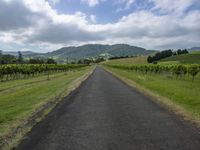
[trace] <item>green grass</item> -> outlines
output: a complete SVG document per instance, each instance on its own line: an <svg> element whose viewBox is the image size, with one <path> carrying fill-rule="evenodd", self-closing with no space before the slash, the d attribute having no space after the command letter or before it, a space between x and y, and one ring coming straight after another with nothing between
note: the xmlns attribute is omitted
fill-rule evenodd
<svg viewBox="0 0 200 150"><path fill-rule="evenodd" d="M197 118L199 122L200 118L200 74L198 74L198 75L194 82L188 76L181 79L176 79L174 76L170 75L163 75L147 74L143 74L131 71L124 70L107 67L110 70L121 77L128 79L133 81L144 88L149 90L156 95L159 95L168 99L169 101L182 109L193 118Z"/></svg>
<svg viewBox="0 0 200 150"><path fill-rule="evenodd" d="M33 77L24 79L12 80L8 81L0 82L0 92L13 89L17 87L18 88L22 87L20 86L26 86L27 84L27 86L31 84L37 84L39 82L43 82L47 81L47 77L48 79L47 75L41 75L39 76ZM57 78L63 75L63 73L57 73L50 75L50 77L51 79L56 78Z"/></svg>
<svg viewBox="0 0 200 150"><path fill-rule="evenodd" d="M193 51L190 53L195 54L200 54L200 50L196 51Z"/></svg>
<svg viewBox="0 0 200 150"><path fill-rule="evenodd" d="M50 80L47 80L47 76L43 76L27 79L16 80L5 82L0 83L0 136L4 135L10 132L11 129L15 128L25 121L39 108L46 103L50 101L64 92L67 94L68 89L70 85L70 83L79 77L83 75L91 69L90 67L84 67L86 68L82 68L77 71L70 72L66 73L58 73L50 76Z"/></svg>
<svg viewBox="0 0 200 150"><path fill-rule="evenodd" d="M194 51L196 52L190 52L189 54L177 55L166 58L159 61L157 62L160 64L164 64L168 65L169 64L200 64L200 52L198 51ZM112 60L110 60L106 62L103 62L103 64L107 63L112 64L125 64L123 65L130 64L146 64L147 62L147 56L135 56L137 57L127 58Z"/></svg>
<svg viewBox="0 0 200 150"><path fill-rule="evenodd" d="M135 56L137 57L127 58L112 60L110 60L106 62L102 62L105 63L114 64L118 63L123 64L146 64L147 62L147 57L145 56Z"/></svg>
<svg viewBox="0 0 200 150"><path fill-rule="evenodd" d="M178 55L173 56L163 59L159 61L159 64L175 64L173 63L178 64L176 63L181 64L200 64L200 52L193 52L193 53Z"/></svg>

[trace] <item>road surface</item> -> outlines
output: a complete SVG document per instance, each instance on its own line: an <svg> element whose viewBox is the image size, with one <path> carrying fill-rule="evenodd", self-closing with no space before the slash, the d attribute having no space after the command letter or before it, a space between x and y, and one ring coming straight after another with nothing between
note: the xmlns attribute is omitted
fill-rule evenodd
<svg viewBox="0 0 200 150"><path fill-rule="evenodd" d="M200 150L200 138L199 129L197 129L191 125L183 121L175 115L152 101L147 97L141 94L134 89L126 85L121 81L102 69L97 67L93 74L74 92L67 97L41 122L35 126L31 132L27 136L16 149L19 150Z"/></svg>

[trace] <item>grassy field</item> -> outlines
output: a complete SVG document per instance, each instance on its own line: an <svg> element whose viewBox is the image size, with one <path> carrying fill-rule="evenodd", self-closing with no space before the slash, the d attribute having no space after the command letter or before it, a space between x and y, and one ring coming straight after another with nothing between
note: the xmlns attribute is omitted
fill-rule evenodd
<svg viewBox="0 0 200 150"><path fill-rule="evenodd" d="M85 67L74 71L64 73L64 72L51 75L49 80L47 80L47 76L41 76L33 78L28 79L24 79L9 81L0 83L0 138L10 133L14 129L25 122L42 106L50 101L54 100L63 94L67 95L70 87L73 81L82 76L91 70L91 67Z"/></svg>
<svg viewBox="0 0 200 150"><path fill-rule="evenodd" d="M131 63L138 64L146 64L147 62L147 57L145 56L136 56L138 57L126 58L120 59L110 60L109 63L112 64L120 63L121 64L131 64L129 63L133 64Z"/></svg>
<svg viewBox="0 0 200 150"><path fill-rule="evenodd" d="M200 64L200 52L198 51L194 52L192 52L188 54L182 55L177 55L166 58L159 61L158 60L158 64L195 64L193 63L198 64ZM117 63L124 64L147 64L147 56L136 56L138 57L127 58L112 60L109 61L109 64L119 64Z"/></svg>
<svg viewBox="0 0 200 150"><path fill-rule="evenodd" d="M105 67L109 70L120 77L121 78L126 80L126 78L128 82L133 81L133 85L137 84L139 88L141 87L154 94L166 98L168 102L180 108L188 115L193 119L197 120L195 121L200 121L200 74L198 74L194 81L192 81L190 76L187 75L184 77L176 79L176 77L171 74L166 74L162 75L150 73L145 74L145 73L138 72L107 67ZM120 63L120 60L114 62L117 64L123 64L124 64L125 59ZM108 61L106 64L113 63Z"/></svg>
<svg viewBox="0 0 200 150"><path fill-rule="evenodd" d="M192 53L181 55L177 55L163 59L160 61L159 60L159 65L160 63L163 64L195 64L193 63L198 64L200 64L200 52L192 52Z"/></svg>

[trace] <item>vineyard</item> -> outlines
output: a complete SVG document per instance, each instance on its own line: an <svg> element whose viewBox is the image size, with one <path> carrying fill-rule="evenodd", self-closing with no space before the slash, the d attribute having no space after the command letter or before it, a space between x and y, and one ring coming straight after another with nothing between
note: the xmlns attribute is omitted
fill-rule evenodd
<svg viewBox="0 0 200 150"><path fill-rule="evenodd" d="M111 64L106 64L106 66L114 68L122 69L127 70L139 72L147 74L147 73L162 74L167 74L165 73L171 74L175 76L177 77L175 78L181 77L186 75L190 75L192 78L192 80L194 80L196 76L200 71L200 65L196 64L178 65L147 65L145 64L139 65L133 64L135 65L129 65Z"/></svg>
<svg viewBox="0 0 200 150"><path fill-rule="evenodd" d="M32 64L12 64L10 65L1 65L0 68L0 80L3 81L13 80L16 79L33 77L44 74L46 74L48 77L49 79L49 74L61 72L64 72L74 70L83 67L87 66L86 65L68 64Z"/></svg>
<svg viewBox="0 0 200 150"><path fill-rule="evenodd" d="M137 89L141 93L149 96L154 98L160 102L167 106L171 109L172 107L175 111L179 111L179 108L184 111L184 113L192 118L198 118L199 121L200 111L200 64L194 63L196 64L172 64L168 63L164 64L146 64L142 63L138 64L134 63L134 58L132 61L129 59L129 64L124 61L118 60L120 61L106 61L103 65L107 70L129 85L130 85Z"/></svg>

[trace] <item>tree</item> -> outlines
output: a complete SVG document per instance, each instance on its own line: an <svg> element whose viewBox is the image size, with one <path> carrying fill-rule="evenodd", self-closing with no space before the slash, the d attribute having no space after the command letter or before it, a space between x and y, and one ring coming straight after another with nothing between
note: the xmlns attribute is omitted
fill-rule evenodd
<svg viewBox="0 0 200 150"><path fill-rule="evenodd" d="M0 49L0 64L3 64L1 63L2 61L2 51Z"/></svg>
<svg viewBox="0 0 200 150"><path fill-rule="evenodd" d="M176 50L174 53L173 51L173 55L177 55L177 54Z"/></svg>
<svg viewBox="0 0 200 150"><path fill-rule="evenodd" d="M102 57L98 57L95 61L95 63L100 63L101 62L106 60Z"/></svg>
<svg viewBox="0 0 200 150"><path fill-rule="evenodd" d="M57 63L54 59L50 58L48 58L46 62L46 64L57 64Z"/></svg>
<svg viewBox="0 0 200 150"><path fill-rule="evenodd" d="M39 58L35 59L30 59L28 63L31 64L44 64L45 63L43 59L37 59Z"/></svg>
<svg viewBox="0 0 200 150"><path fill-rule="evenodd" d="M178 49L177 52L178 55L184 54L188 54L189 53L187 49L182 49L184 50Z"/></svg>
<svg viewBox="0 0 200 150"><path fill-rule="evenodd" d="M88 58L84 59L83 62L84 64L88 64L89 65L92 61Z"/></svg>
<svg viewBox="0 0 200 150"><path fill-rule="evenodd" d="M11 55L1 55L0 58L0 64L13 64L17 62L16 57Z"/></svg>
<svg viewBox="0 0 200 150"><path fill-rule="evenodd" d="M76 63L81 64L83 63L81 59L79 60L78 61L78 62Z"/></svg>
<svg viewBox="0 0 200 150"><path fill-rule="evenodd" d="M18 51L18 59L17 60L19 64L22 64L23 62L23 57L21 51Z"/></svg>
<svg viewBox="0 0 200 150"><path fill-rule="evenodd" d="M188 54L189 53L187 49L183 49L185 50L182 50L182 54Z"/></svg>
<svg viewBox="0 0 200 150"><path fill-rule="evenodd" d="M147 61L148 63L152 63L153 61L152 57L150 56L148 56Z"/></svg>
<svg viewBox="0 0 200 150"><path fill-rule="evenodd" d="M173 55L173 52L170 48L169 50L165 50L160 52L158 52L153 56L148 57L147 60L148 62L152 62L157 61L164 58L169 57Z"/></svg>
<svg viewBox="0 0 200 150"><path fill-rule="evenodd" d="M177 52L178 55L182 54L182 53L181 49L178 49Z"/></svg>

